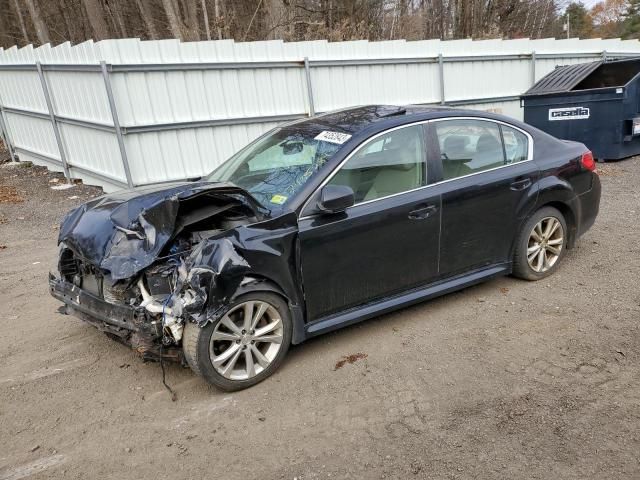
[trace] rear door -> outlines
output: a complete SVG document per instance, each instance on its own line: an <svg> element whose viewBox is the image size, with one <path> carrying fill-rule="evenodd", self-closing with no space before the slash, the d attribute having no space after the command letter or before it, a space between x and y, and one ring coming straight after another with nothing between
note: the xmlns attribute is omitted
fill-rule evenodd
<svg viewBox="0 0 640 480"><path fill-rule="evenodd" d="M331 214L308 213L308 208L304 209L299 225L300 257L308 319L312 321L428 282L437 277L440 196L425 188L427 178L424 133L424 125L403 126L381 134L366 142L339 167L326 183L350 186L355 193L356 204L344 212ZM309 207L313 209L313 195Z"/></svg>
<svg viewBox="0 0 640 480"><path fill-rule="evenodd" d="M440 277L446 277L488 265L510 261L512 244L529 205L534 205L537 194L535 187L540 172L532 158L532 139L526 132L509 125L485 119L465 118L435 120L429 124L429 135L432 142L438 147L441 172L442 216L440 251Z"/></svg>

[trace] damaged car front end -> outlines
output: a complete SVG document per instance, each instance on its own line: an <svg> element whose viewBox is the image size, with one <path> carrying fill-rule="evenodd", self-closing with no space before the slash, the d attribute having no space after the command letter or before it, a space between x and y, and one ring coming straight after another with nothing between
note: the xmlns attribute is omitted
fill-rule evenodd
<svg viewBox="0 0 640 480"><path fill-rule="evenodd" d="M181 345L185 324L191 322L201 327L223 315L240 286L253 279L247 276L251 266L240 252L247 248L236 228L266 220L267 212L245 190L223 183L199 182L129 191L103 197L81 206L68 214L61 224L59 239L60 249L57 271L49 274L50 293L64 303L63 312L73 314L90 323L117 340L129 345L146 359L164 358L185 362Z"/></svg>

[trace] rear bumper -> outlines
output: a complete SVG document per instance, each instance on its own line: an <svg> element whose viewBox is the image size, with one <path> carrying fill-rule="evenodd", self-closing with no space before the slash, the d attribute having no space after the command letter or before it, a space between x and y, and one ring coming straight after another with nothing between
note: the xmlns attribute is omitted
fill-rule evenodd
<svg viewBox="0 0 640 480"><path fill-rule="evenodd" d="M589 230L594 223L599 212L600 201L601 197L601 183L599 177L596 173L593 173L592 188L578 197L580 204L580 219L577 230L577 237L582 236L585 232Z"/></svg>

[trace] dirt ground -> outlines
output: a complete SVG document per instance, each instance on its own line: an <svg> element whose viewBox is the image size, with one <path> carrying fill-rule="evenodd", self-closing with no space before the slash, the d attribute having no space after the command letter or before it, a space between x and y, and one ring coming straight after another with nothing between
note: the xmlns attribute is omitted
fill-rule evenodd
<svg viewBox="0 0 640 480"><path fill-rule="evenodd" d="M73 317L57 313L58 304L47 292L47 269L55 261L57 224L64 212L100 191L83 185L66 190L51 190L53 175L37 167L0 166L0 446L0 479L175 478L266 479L366 478L503 479L640 479L640 191L640 160L634 159L599 166L604 185L600 218L550 279L535 283L502 278L324 336L292 348L285 363L273 377L250 389L232 394L221 392L177 365L168 366L168 382L179 395L175 404L162 385L159 364L144 364L133 352Z"/></svg>

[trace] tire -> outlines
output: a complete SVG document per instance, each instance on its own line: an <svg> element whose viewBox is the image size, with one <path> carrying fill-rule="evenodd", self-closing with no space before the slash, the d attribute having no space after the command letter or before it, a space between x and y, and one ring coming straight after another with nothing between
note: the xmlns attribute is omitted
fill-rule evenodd
<svg viewBox="0 0 640 480"><path fill-rule="evenodd" d="M239 297L234 301L227 314L214 322L209 323L202 328L191 322L185 325L182 342L185 359L192 370L210 383L226 391L236 391L250 387L262 381L275 372L284 359L291 343L293 326L290 311L286 302L277 294L262 292L250 292ZM247 311L252 311L249 322L244 323Z"/></svg>
<svg viewBox="0 0 640 480"><path fill-rule="evenodd" d="M565 218L560 211L552 207L543 207L533 214L524 225L518 237L513 260L513 275L519 278L531 281L539 280L547 277L556 271L566 251L568 230ZM545 239L549 224L554 231ZM538 246L539 250L532 250ZM536 236L540 238L539 242Z"/></svg>

